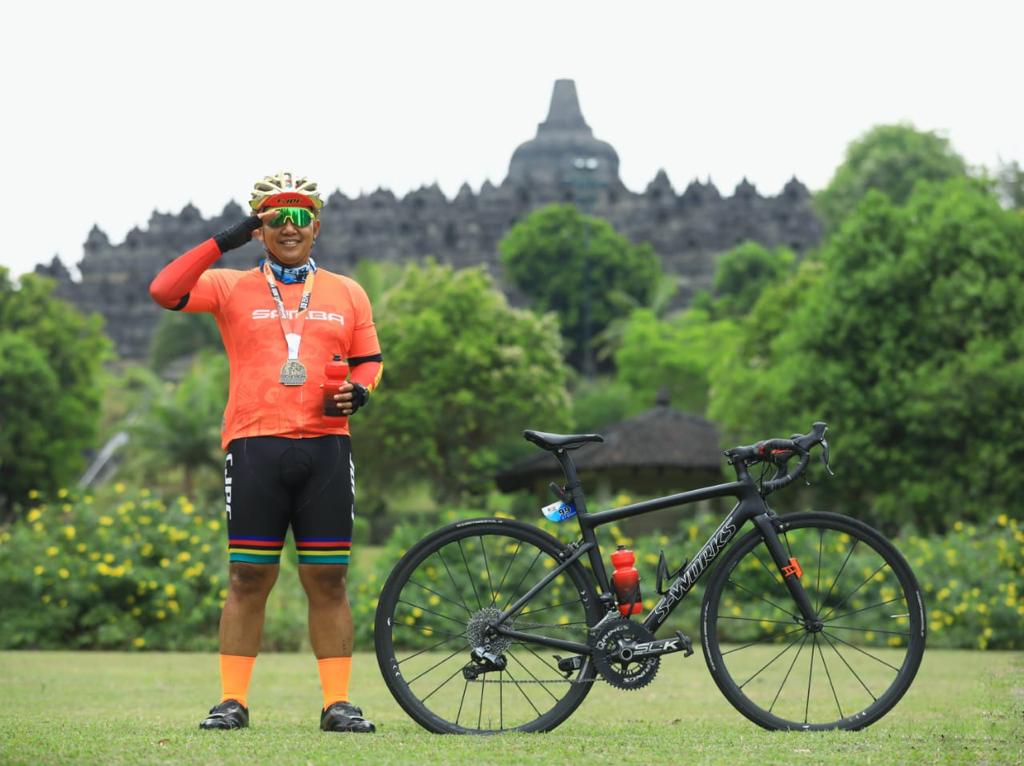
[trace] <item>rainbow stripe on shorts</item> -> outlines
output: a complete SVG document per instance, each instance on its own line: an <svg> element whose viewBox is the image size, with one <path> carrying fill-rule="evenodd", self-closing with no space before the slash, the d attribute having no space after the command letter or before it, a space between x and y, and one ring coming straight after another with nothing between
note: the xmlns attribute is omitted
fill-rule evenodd
<svg viewBox="0 0 1024 766"><path fill-rule="evenodd" d="M300 539L296 538L296 544L299 564L342 564L347 565L349 561L351 538L308 538Z"/></svg>
<svg viewBox="0 0 1024 766"><path fill-rule="evenodd" d="M284 543L284 538L256 537L229 537L229 561L257 564L278 564Z"/></svg>

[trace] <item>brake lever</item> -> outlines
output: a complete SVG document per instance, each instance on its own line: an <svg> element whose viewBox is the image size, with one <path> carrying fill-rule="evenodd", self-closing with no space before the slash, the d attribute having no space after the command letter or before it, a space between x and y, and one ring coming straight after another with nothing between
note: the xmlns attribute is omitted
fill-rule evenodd
<svg viewBox="0 0 1024 766"><path fill-rule="evenodd" d="M829 460L829 455L830 455L828 442L822 437L821 444L822 446L821 461L825 468L829 476L834 476L834 473L830 467Z"/></svg>

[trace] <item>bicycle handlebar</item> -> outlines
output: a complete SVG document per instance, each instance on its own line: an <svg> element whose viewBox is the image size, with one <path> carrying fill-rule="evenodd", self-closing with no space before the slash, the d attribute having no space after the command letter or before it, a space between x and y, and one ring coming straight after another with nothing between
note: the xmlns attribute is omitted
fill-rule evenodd
<svg viewBox="0 0 1024 766"><path fill-rule="evenodd" d="M828 427L826 423L819 421L814 423L810 431L803 435L798 434L788 439L776 438L761 441L752 445L735 447L724 452L732 464L739 460L750 463L766 460L776 465L781 471L793 454L799 454L800 458L796 466L785 474L764 482L762 486L762 493L766 495L789 484L804 472L809 462L811 448L818 444L823 445L822 460L828 470L829 447L824 437Z"/></svg>

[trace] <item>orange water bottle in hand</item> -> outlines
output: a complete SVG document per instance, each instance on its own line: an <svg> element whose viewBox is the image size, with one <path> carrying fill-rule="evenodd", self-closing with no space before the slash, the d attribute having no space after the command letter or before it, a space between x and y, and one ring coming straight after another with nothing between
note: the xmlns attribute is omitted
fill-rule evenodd
<svg viewBox="0 0 1024 766"><path fill-rule="evenodd" d="M325 367L325 374L327 379L321 387L323 391L323 412L325 416L334 417L342 417L342 413L338 406L339 402L335 401L334 396L338 394L341 387L345 384L349 369L348 365L339 354L335 354L332 360Z"/></svg>

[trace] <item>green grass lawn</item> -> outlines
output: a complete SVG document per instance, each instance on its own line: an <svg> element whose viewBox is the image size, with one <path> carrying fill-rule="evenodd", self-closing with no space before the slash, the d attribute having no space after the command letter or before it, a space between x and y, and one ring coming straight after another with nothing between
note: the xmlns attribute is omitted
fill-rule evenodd
<svg viewBox="0 0 1024 766"><path fill-rule="evenodd" d="M257 662L251 690L252 728L238 732L201 732L196 726L219 693L216 654L0 652L0 764L151 764L174 763L232 764L439 763L484 764L709 763L736 764L1021 763L1024 758L1024 657L1021 653L928 651L914 685L900 704L881 721L863 732L778 733L761 730L734 711L714 686L698 651L693 657L667 656L653 685L636 692L619 692L599 684L572 718L551 734L492 737L442 737L426 733L404 715L387 693L371 654L356 655L352 696L379 725L374 736L326 734L317 730L320 695L313 655L265 654Z"/></svg>

